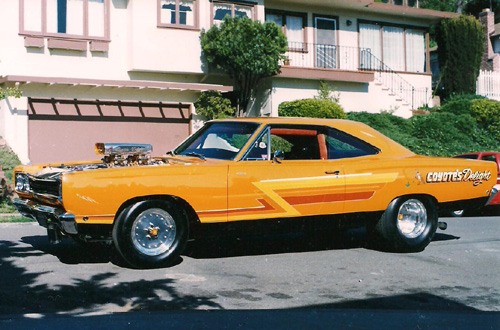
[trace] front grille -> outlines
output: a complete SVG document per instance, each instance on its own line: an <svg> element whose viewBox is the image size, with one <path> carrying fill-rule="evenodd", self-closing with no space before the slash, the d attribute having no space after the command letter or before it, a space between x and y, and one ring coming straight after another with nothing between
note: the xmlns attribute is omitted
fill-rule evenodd
<svg viewBox="0 0 500 330"><path fill-rule="evenodd" d="M60 198L61 190L61 183L60 179L42 179L30 176L29 181L31 190L35 194L50 195L55 197Z"/></svg>

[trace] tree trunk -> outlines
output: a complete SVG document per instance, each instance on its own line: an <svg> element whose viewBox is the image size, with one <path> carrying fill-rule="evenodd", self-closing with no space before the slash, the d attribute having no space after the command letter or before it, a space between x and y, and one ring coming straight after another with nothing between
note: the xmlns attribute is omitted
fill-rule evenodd
<svg viewBox="0 0 500 330"><path fill-rule="evenodd" d="M457 0L456 7L456 13L460 15L463 13L464 6L466 2L466 0Z"/></svg>

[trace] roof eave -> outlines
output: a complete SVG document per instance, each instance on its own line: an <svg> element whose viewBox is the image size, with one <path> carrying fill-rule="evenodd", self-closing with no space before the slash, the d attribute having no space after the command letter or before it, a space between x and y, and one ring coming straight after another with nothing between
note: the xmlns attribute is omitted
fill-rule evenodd
<svg viewBox="0 0 500 330"><path fill-rule="evenodd" d="M187 91L201 91L214 90L222 92L230 92L233 90L233 86L228 86L212 84L194 83L165 82L157 81L131 80L110 80L88 79L77 78L57 77L46 77L24 76L8 75L6 76L0 76L0 85L6 83L12 83L20 85L41 84L53 86L53 85L103 87L126 88L149 89Z"/></svg>

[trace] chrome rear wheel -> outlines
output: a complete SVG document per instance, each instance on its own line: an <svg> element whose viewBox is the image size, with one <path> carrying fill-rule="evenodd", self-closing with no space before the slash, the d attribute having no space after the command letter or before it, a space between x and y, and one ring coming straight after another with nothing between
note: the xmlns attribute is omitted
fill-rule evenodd
<svg viewBox="0 0 500 330"><path fill-rule="evenodd" d="M418 196L404 196L394 199L388 206L382 215L380 219L374 226L369 228L369 232L375 240L375 241L382 249L397 252L415 252L422 251L431 241L436 231L438 223L437 205L433 197L417 195Z"/></svg>
<svg viewBox="0 0 500 330"><path fill-rule="evenodd" d="M423 203L417 199L410 199L401 204L397 216L397 227L400 233L404 236L411 239L415 238L421 235L424 231L427 226L427 212L425 207Z"/></svg>

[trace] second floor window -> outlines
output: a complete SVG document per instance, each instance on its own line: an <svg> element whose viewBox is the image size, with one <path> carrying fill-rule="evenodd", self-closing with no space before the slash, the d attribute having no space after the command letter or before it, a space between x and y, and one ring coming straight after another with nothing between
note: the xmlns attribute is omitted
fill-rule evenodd
<svg viewBox="0 0 500 330"><path fill-rule="evenodd" d="M254 20L254 6L227 2L217 1L213 1L212 5L213 17L213 24L219 25L223 20L226 16L233 17L247 17Z"/></svg>
<svg viewBox="0 0 500 330"><path fill-rule="evenodd" d="M107 10L109 0L21 0L21 33L27 33L39 35L91 39L108 39L109 21Z"/></svg>
<svg viewBox="0 0 500 330"><path fill-rule="evenodd" d="M359 23L359 38L361 62L361 67L370 70L374 70L381 69L383 63L390 69L396 71L418 72L421 73L426 72L426 36L424 30L402 27L369 23Z"/></svg>
<svg viewBox="0 0 500 330"><path fill-rule="evenodd" d="M267 12L266 15L266 21L271 21L276 23L280 27L282 27L284 32L288 39L290 48L295 49L301 49L305 48L304 44L305 40L305 16L300 14L287 13L275 12Z"/></svg>
<svg viewBox="0 0 500 330"><path fill-rule="evenodd" d="M160 25L168 26L187 27L196 27L196 0L160 0Z"/></svg>

